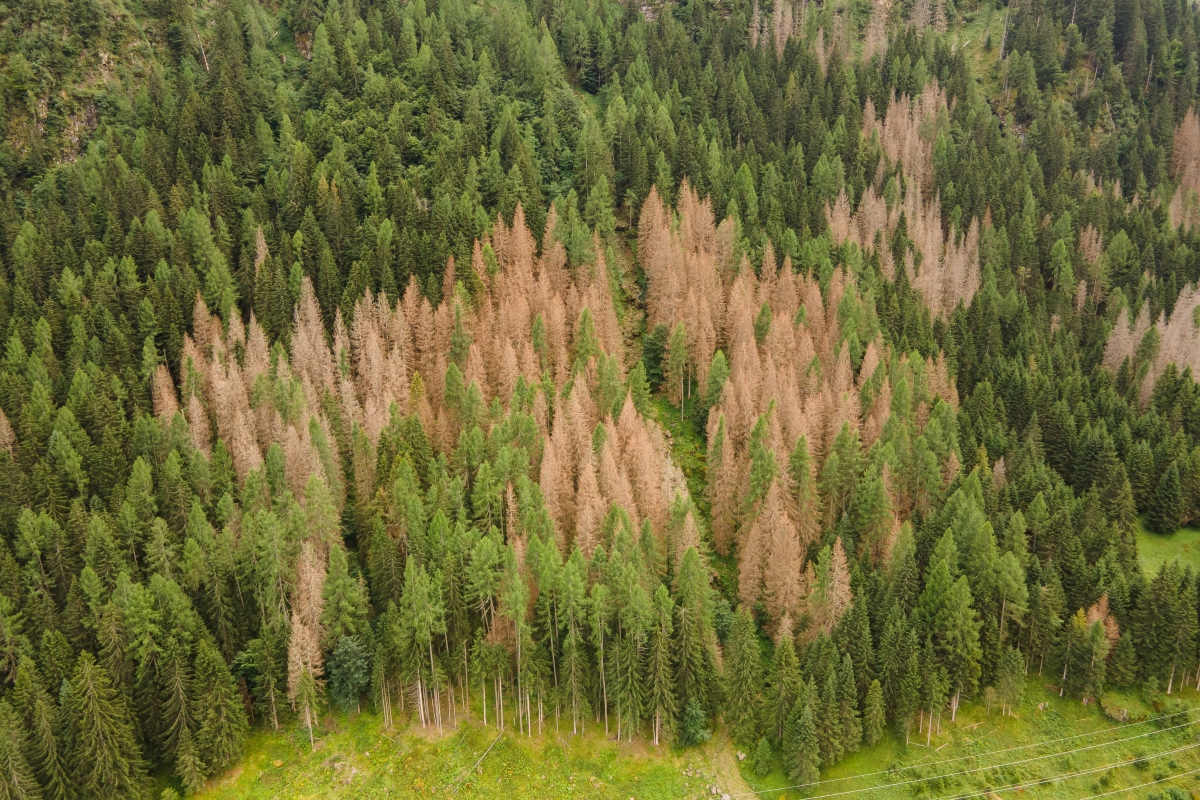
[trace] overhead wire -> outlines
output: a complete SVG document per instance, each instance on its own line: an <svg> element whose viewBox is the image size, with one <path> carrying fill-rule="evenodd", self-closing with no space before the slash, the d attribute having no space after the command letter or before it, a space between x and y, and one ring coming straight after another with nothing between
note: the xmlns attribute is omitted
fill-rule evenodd
<svg viewBox="0 0 1200 800"><path fill-rule="evenodd" d="M1108 797L1126 792L1145 788L1150 786L1175 780L1199 773L1200 773L1200 768L1195 769L1173 775L1155 779L1138 785L1116 789L1097 794L1091 795L1081 800L1096 800L1099 798Z"/></svg>
<svg viewBox="0 0 1200 800"><path fill-rule="evenodd" d="M1017 790L1022 791L1031 788L1122 767L1134 765L1139 761L1162 757L1200 748L1200 742L1145 756L1138 756L1121 762L1117 762L1074 772L1013 783L1006 786L989 788L935 798L932 800L968 800L981 794L997 794ZM817 800L835 795L817 795L808 800Z"/></svg>
<svg viewBox="0 0 1200 800"><path fill-rule="evenodd" d="M981 766L940 775L913 778L868 788L847 790L816 796L809 800L815 800L819 797L840 797L860 792L897 787L1010 767L1111 746L1188 727L1199 723L1197 719L1131 736L1064 751L1059 751L1001 763ZM974 758L980 758L1068 741L1118 729L1123 726L1114 726L1091 734L1081 734L988 752L957 757L940 761L909 765L892 769L782 787L734 794L732 798L741 797L760 796L792 789L809 788L823 784L849 781L920 768L932 767ZM1146 721L1160 721L1177 717L1189 713L1192 709Z"/></svg>

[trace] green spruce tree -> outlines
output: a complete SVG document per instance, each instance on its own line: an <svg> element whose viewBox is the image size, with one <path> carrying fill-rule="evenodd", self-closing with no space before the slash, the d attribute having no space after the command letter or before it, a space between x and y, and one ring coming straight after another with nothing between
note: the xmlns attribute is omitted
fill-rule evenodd
<svg viewBox="0 0 1200 800"><path fill-rule="evenodd" d="M123 698L116 695L106 671L97 664L89 652L85 651L80 654L75 670L63 694L63 712L66 722L68 760L74 790L78 797L98 800L116 797L141 798L148 781L141 753L138 747L128 709Z"/></svg>
<svg viewBox="0 0 1200 800"><path fill-rule="evenodd" d="M1176 464L1172 463L1162 475L1150 501L1149 508L1149 518L1152 529L1161 534L1173 533L1180 528L1183 511L1183 504L1179 471Z"/></svg>
<svg viewBox="0 0 1200 800"><path fill-rule="evenodd" d="M734 617L725 649L725 717L732 739L743 744L754 742L758 738L759 718L759 706L761 687L761 657L754 622L747 610L742 607Z"/></svg>
<svg viewBox="0 0 1200 800"><path fill-rule="evenodd" d="M872 681L866 696L863 719L863 740L868 746L872 747L876 745L882 737L886 721L883 690L880 683L877 679Z"/></svg>
<svg viewBox="0 0 1200 800"><path fill-rule="evenodd" d="M675 693L672 650L673 616L674 604L665 585L659 585L654 594L653 616L649 631L649 651L647 668L649 687L648 703L652 718L654 746L658 746L660 738L669 731L678 712L678 705Z"/></svg>

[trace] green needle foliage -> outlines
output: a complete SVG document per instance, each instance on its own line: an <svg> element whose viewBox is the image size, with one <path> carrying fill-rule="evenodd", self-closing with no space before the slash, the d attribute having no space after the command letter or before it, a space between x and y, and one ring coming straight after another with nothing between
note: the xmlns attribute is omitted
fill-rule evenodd
<svg viewBox="0 0 1200 800"><path fill-rule="evenodd" d="M1197 676L1199 579L1170 557L1153 573L1138 558L1141 522L1165 553L1200 520L1200 117L1200 10L1186 2L829 4L693 2L656 9L612 1L220 0L214 3L10 2L0 15L0 765L0 797L148 797L151 774L190 794L238 764L253 726L302 731L313 749L341 714L375 709L384 728L452 729L468 719L529 737L555 730L693 747L726 729L762 778L779 758L793 783L808 784L858 750L944 736L966 702L1019 714L1028 681L1052 682L1071 703L1142 685L1173 695Z"/></svg>

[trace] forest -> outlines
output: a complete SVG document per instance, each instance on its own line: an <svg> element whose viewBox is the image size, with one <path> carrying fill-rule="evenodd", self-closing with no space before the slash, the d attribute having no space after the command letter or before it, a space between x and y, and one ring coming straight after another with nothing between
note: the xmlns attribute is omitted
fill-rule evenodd
<svg viewBox="0 0 1200 800"><path fill-rule="evenodd" d="M1200 576L1185 559L1147 565L1143 542L1200 526L1200 12L1187 0L679 0L215 0L25 0L0 6L0 800L171 797L194 793L238 764L252 730L298 729L312 748L336 714L376 713L382 730L450 730L469 720L515 736L594 734L678 751L724 734L766 772L777 757L790 783L812 793L826 770L881 740L926 744L972 702L1009 714L1035 683L1086 705L1117 689L1158 703L1200 684Z"/></svg>

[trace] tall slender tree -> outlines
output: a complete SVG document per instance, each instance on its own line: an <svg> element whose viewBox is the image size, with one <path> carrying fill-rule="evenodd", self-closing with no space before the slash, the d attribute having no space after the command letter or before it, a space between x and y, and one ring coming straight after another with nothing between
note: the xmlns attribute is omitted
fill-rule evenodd
<svg viewBox="0 0 1200 800"><path fill-rule="evenodd" d="M725 649L725 718L734 741L747 744L758 739L760 722L759 717L761 685L761 656L753 620L746 608L741 608L734 617Z"/></svg>
<svg viewBox="0 0 1200 800"><path fill-rule="evenodd" d="M117 797L141 797L148 782L142 755L138 746L128 708L113 688L108 675L88 651L80 653L77 664L63 695L63 712L66 723L68 761L74 789L81 796L90 798Z"/></svg>
<svg viewBox="0 0 1200 800"><path fill-rule="evenodd" d="M654 608L649 634L649 650L647 667L649 687L648 708L653 718L653 744L658 747L660 736L671 729L679 709L675 692L673 668L673 620L674 604L666 587L660 584L653 597Z"/></svg>

